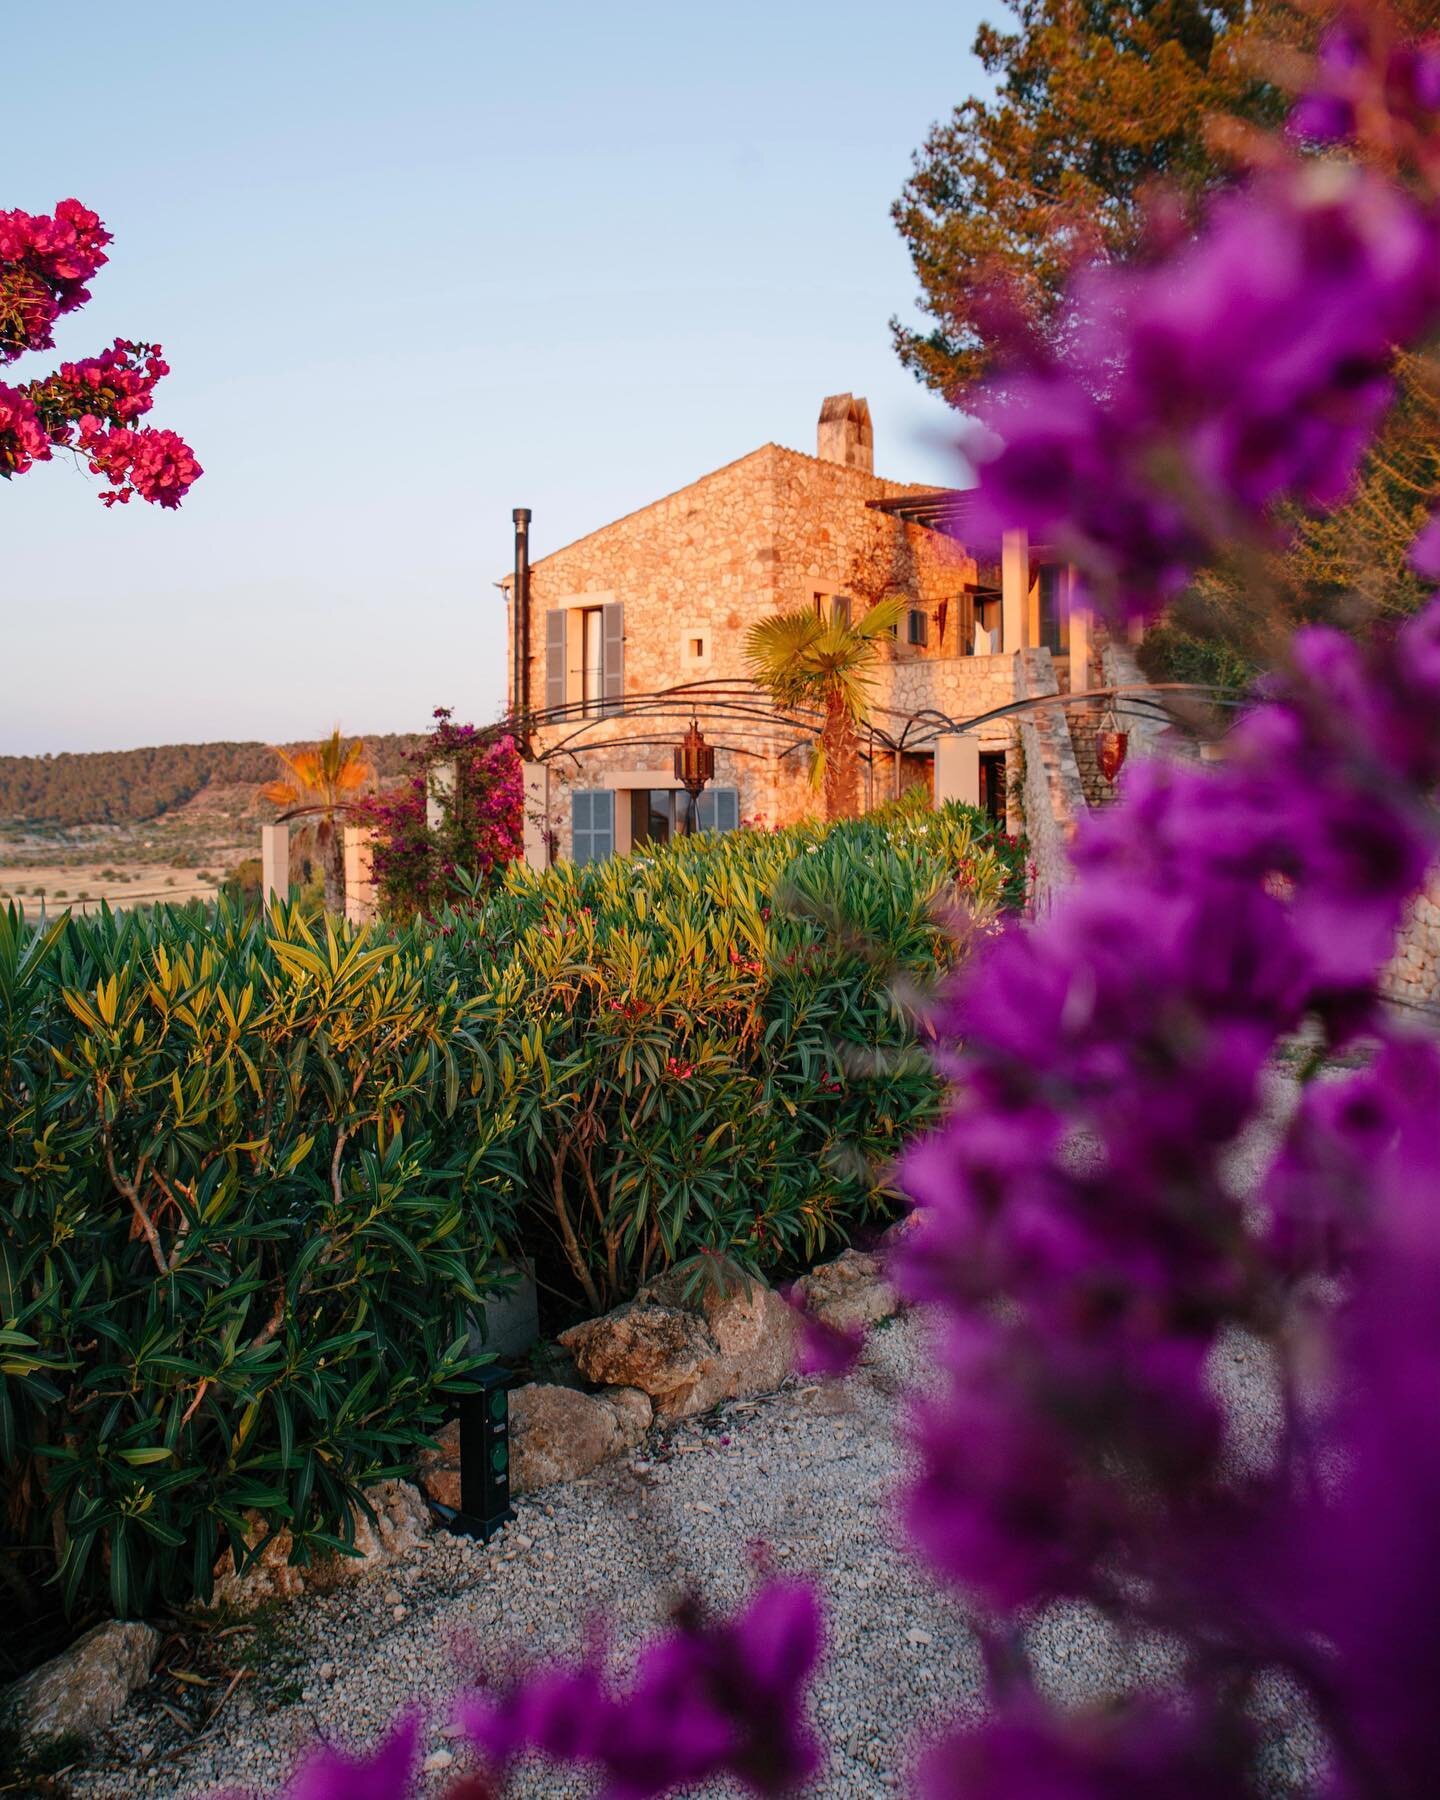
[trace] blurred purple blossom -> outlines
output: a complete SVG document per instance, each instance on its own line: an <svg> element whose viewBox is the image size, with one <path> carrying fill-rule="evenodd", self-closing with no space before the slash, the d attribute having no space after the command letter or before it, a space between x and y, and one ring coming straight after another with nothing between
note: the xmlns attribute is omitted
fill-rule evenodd
<svg viewBox="0 0 1440 1800"><path fill-rule="evenodd" d="M804 1718L803 1700L822 1648L820 1609L814 1592L804 1583L771 1579L742 1612L730 1620L708 1621L693 1604L679 1610L676 1629L644 1650L629 1690L622 1697L612 1693L596 1660L568 1669L540 1669L503 1693L473 1695L462 1702L458 1716L466 1734L501 1771L517 1756L538 1751L555 1761L588 1765L602 1775L606 1800L647 1800L683 1783L730 1775L756 1794L780 1794L799 1785L819 1768L820 1749Z"/></svg>
<svg viewBox="0 0 1440 1800"><path fill-rule="evenodd" d="M1274 171L1218 201L1201 235L1148 267L1099 267L1082 272L1071 289L1062 358L1033 343L965 448L981 468L974 521L995 531L1023 526L1080 565L1092 600L1111 617L1147 617L1173 598L1225 540L1251 536L1282 501L1324 508L1343 497L1393 393L1390 367L1396 345L1413 342L1440 320L1440 232L1433 206L1356 167L1315 163Z"/></svg>

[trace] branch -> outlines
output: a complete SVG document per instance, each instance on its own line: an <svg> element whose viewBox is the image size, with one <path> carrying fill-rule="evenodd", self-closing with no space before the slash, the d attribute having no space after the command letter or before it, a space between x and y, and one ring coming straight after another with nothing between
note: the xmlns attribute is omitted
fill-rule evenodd
<svg viewBox="0 0 1440 1800"><path fill-rule="evenodd" d="M597 1314L603 1311L602 1301L586 1266L564 1196L564 1166L571 1139L567 1133L561 1140L553 1158L553 1200L567 1259L589 1302Z"/></svg>
<svg viewBox="0 0 1440 1800"><path fill-rule="evenodd" d="M103 1119L103 1090L97 1089L101 1114L101 1139L107 1168L116 1190L129 1202L137 1223L146 1239L158 1272L163 1275L169 1272L157 1230L139 1198L138 1178L143 1178L146 1159L142 1156L137 1167L137 1180L127 1180L121 1176L116 1166L109 1126Z"/></svg>
<svg viewBox="0 0 1440 1800"><path fill-rule="evenodd" d="M332 1197L338 1210L343 1204L343 1198L340 1180L340 1167L342 1154L352 1128L346 1125L338 1133L332 1155L330 1177Z"/></svg>

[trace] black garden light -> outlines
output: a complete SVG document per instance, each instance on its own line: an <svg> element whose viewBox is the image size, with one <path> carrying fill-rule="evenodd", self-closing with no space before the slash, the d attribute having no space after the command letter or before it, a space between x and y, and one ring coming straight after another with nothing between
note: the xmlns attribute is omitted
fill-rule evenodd
<svg viewBox="0 0 1440 1800"><path fill-rule="evenodd" d="M459 1406L460 1507L445 1520L451 1531L486 1541L515 1514L510 1503L510 1451L508 1405L512 1373L501 1365L488 1366L475 1374L480 1391L462 1396Z"/></svg>
<svg viewBox="0 0 1440 1800"><path fill-rule="evenodd" d="M687 833L694 832L696 825L696 809L699 797L714 774L715 751L705 740L693 715L683 741L674 751L674 773L689 796L686 827Z"/></svg>

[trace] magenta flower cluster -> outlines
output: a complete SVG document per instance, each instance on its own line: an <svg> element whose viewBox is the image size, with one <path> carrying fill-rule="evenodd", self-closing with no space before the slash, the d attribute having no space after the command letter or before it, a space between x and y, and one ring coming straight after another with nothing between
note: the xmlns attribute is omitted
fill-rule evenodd
<svg viewBox="0 0 1440 1800"><path fill-rule="evenodd" d="M11 478L52 457L55 448L75 450L107 484L100 497L105 505L128 502L133 495L168 508L177 507L202 470L190 449L174 431L135 426L150 409L155 385L168 371L159 346L120 340L99 356L62 364L57 372L15 386L0 382L0 476ZM0 213L0 364L8 364L27 351L52 347L55 318L89 300L85 284L106 261L102 246L112 241L96 215L73 200L66 200L49 217L17 212Z"/></svg>
<svg viewBox="0 0 1440 1800"><path fill-rule="evenodd" d="M113 240L97 216L74 198L58 202L53 215L32 215L20 210L0 211L0 362L11 362L24 351L53 348L53 325L58 316L80 307L91 297L86 284L107 260L103 247Z"/></svg>
<svg viewBox="0 0 1440 1800"><path fill-rule="evenodd" d="M388 911L399 914L439 912L456 900L459 876L483 884L498 878L507 864L524 854L524 776L513 738L455 723L448 708L438 708L432 733L410 757L415 772L399 787L366 801L363 815L374 828L373 869ZM427 810L429 770L437 764L454 765L455 785L438 832L429 828Z"/></svg>

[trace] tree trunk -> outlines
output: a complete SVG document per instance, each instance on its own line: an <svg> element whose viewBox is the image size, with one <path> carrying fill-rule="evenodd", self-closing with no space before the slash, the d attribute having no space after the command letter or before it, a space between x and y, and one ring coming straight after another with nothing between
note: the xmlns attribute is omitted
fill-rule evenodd
<svg viewBox="0 0 1440 1800"><path fill-rule="evenodd" d="M344 852L342 831L333 817L324 817L317 831L317 847L322 864L325 908L328 913L338 916L345 914L345 888Z"/></svg>
<svg viewBox="0 0 1440 1800"><path fill-rule="evenodd" d="M858 741L853 721L839 696L827 696L824 735L825 762L824 791L826 819L831 822L859 816L858 781Z"/></svg>

